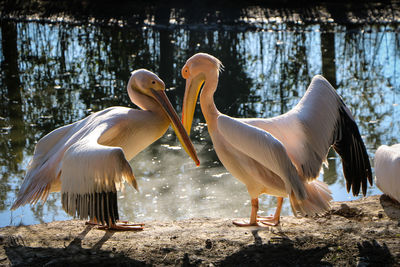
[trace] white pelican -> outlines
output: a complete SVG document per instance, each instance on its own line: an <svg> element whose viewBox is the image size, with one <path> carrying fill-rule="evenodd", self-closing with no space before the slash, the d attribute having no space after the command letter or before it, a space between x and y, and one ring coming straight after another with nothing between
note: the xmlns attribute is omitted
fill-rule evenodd
<svg viewBox="0 0 400 267"><path fill-rule="evenodd" d="M69 214L84 219L89 218L91 222L98 223L105 229L130 230L142 229L142 224L128 224L118 223L117 190L122 189L124 180L137 189L137 184L131 168L128 161L164 134L171 123L179 139L186 151L199 166L199 161L193 146L176 113L166 95L164 82L153 73L144 69L133 71L127 86L127 90L131 101L143 110L139 110L123 107L111 107L93 114L77 122L58 128L40 139L36 146L33 158L28 168L27 173L12 209L28 203L36 204L39 199L46 201L49 192L61 191L63 208Z"/></svg>
<svg viewBox="0 0 400 267"><path fill-rule="evenodd" d="M240 226L259 225L258 222L268 225L278 225L282 203L284 197L290 197L290 203L295 215L299 213L306 215L320 214L330 208L331 193L326 184L316 180L327 155L329 149L332 145L342 158L343 168L347 184L347 192L351 187L354 195L358 195L361 185L364 196L366 194L367 180L372 184L371 169L367 152L356 124L350 112L331 85L321 76L314 77L309 88L298 104L290 111L282 115L267 119L235 119L220 113L215 106L213 96L217 87L221 62L216 58L208 54L200 53L189 58L182 69L182 75L186 80L186 86L183 105L182 121L186 131L190 133L196 102L200 91L200 105L207 124L214 148L221 162L231 174L246 185L251 198L252 209L249 223L233 222ZM273 195L278 198L278 204L274 217L257 217L258 205L258 196L263 193Z"/></svg>
<svg viewBox="0 0 400 267"><path fill-rule="evenodd" d="M378 148L375 154L375 159L374 163L376 183L377 187L385 194L396 201L400 202L400 185L399 187L400 179L400 144L394 144L396 145L389 146L383 145Z"/></svg>

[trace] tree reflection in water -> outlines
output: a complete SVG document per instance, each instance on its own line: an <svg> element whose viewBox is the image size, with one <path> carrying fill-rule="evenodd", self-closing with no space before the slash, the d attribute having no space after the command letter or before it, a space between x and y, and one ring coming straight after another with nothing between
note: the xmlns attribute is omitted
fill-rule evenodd
<svg viewBox="0 0 400 267"><path fill-rule="evenodd" d="M200 27L194 14L161 9L155 11L155 26L108 26L2 22L1 27L0 144L1 159L0 210L1 226L20 223L27 224L69 218L61 209L58 194L52 194L46 204L22 208L12 213L8 210L20 185L37 140L55 128L78 120L93 112L115 105L132 106L126 92L126 84L132 70L139 68L146 68L155 72L166 82L169 98L180 113L185 84L179 73L187 58L197 52L208 52L219 58L225 66L215 98L216 103L221 112L237 117L267 117L279 115L291 109L303 95L312 77L322 73L337 89L355 116L371 156L380 144L399 142L398 100L399 88L399 33L388 26L347 27L330 25L306 25L272 24L257 28L234 26ZM141 153L131 162L141 190L140 194L129 188L120 195L120 209L123 217L134 221L183 219L198 216L223 217L247 217L249 201L246 189L221 166L213 150L201 111L196 108L192 137L201 160L201 166L197 169L178 146L175 135L170 131L161 139ZM344 200L351 197L345 193L340 161L332 150L329 154L329 168L325 168L321 179L330 184L336 200ZM170 14L187 17L186 26L170 25ZM275 206L273 197L264 196L262 206L267 213ZM232 14L231 21L238 21L240 14ZM287 204L282 212L289 214L290 210ZM379 192L374 188L369 194ZM210 16L209 21L218 20Z"/></svg>

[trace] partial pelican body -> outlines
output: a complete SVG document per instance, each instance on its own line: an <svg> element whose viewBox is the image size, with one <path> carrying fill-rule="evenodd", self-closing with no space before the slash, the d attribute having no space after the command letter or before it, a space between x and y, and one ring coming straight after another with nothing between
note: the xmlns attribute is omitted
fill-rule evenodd
<svg viewBox="0 0 400 267"><path fill-rule="evenodd" d="M237 119L221 114L215 106L213 96L217 87L221 62L214 57L202 52L191 57L186 63L182 70L182 75L186 80L186 86L183 105L182 121L186 131L190 133L191 126L196 103L200 91L200 106L208 126L208 130L216 152L221 162L231 174L246 185L252 201L252 210L249 223L234 222L238 226L258 225L258 221L268 225L278 225L283 197L289 197L294 214L310 215L321 214L330 208L331 193L326 184L316 180L327 155L329 149L332 145L341 157L348 190L352 189L354 195L358 195L361 186L365 196L367 188L367 180L372 184L371 167L366 149L354 120L350 112L331 85L321 76L314 77L306 93L300 101L291 111L276 117L265 119ZM258 205L258 196L264 193L278 197L278 205L274 216L261 218L257 217Z"/></svg>
<svg viewBox="0 0 400 267"><path fill-rule="evenodd" d="M128 230L142 229L142 224L132 225L118 223L117 190L123 189L123 181L127 182L138 190L136 181L128 161L164 134L171 123L178 137L186 151L199 166L199 161L193 146L176 113L166 95L164 82L153 73L144 69L140 69L133 72L127 86L127 91L132 102L139 106L143 110L139 110L123 107L112 107L95 113L77 122L58 128L40 139L36 146L33 158L28 168L27 173L12 209L28 203L36 204L39 199L46 201L49 192L61 191L63 208L69 214L84 219L89 218L91 222L98 223L109 229Z"/></svg>
<svg viewBox="0 0 400 267"><path fill-rule="evenodd" d="M379 189L385 194L396 201L400 202L400 144L394 144L396 145L389 146L383 145L378 148L375 154L375 168L376 184Z"/></svg>

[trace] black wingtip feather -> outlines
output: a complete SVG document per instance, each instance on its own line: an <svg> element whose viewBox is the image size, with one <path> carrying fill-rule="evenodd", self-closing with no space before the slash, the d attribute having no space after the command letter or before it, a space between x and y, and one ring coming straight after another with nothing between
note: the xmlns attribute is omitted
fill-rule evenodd
<svg viewBox="0 0 400 267"><path fill-rule="evenodd" d="M362 139L358 128L354 120L347 113L345 106L339 108L339 119L336 126L341 129L339 134L335 133L334 148L341 157L344 175L346 180L346 188L349 193L351 187L354 196L358 195L360 191L360 186L364 197L366 194L368 185L367 180L372 186L372 172L368 154L364 143Z"/></svg>

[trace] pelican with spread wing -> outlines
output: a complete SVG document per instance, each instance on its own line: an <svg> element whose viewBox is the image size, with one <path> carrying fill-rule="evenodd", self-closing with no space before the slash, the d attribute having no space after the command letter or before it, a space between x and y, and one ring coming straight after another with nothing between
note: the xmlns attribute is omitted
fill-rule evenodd
<svg viewBox="0 0 400 267"><path fill-rule="evenodd" d="M77 122L58 128L40 139L36 146L33 158L28 168L27 173L12 209L28 203L35 205L39 199L46 201L49 193L55 191L61 191L63 209L69 214L101 225L106 229L129 230L142 230L142 224L129 224L119 222L117 202L117 191L123 188L123 182L127 182L137 189L137 184L128 160L132 159L141 151L162 136L171 124L184 148L198 166L199 162L194 148L176 113L166 95L164 82L155 74L145 69L141 69L133 72L127 86L127 90L131 101L143 110L139 110L123 107L111 107L95 113Z"/></svg>
<svg viewBox="0 0 400 267"><path fill-rule="evenodd" d="M283 198L289 197L294 214L310 215L321 214L330 208L331 193L326 184L315 179L319 176L322 165L326 160L328 150L332 146L341 157L348 192L351 188L354 195L358 195L360 188L365 196L367 188L367 180L372 185L372 174L368 155L357 126L349 110L329 82L321 76L315 76L302 99L291 111L276 117L265 119L236 119L220 113L215 105L213 97L217 87L221 63L217 58L205 53L198 53L187 60L182 70L182 75L186 80L186 86L183 105L182 122L187 132L190 133L196 103L200 92L200 105L217 155L222 163L231 174L246 185L251 198L252 208L249 222L233 222L240 226L259 225L259 221L266 225L278 225ZM257 216L258 206L258 196L264 193L278 197L278 205L274 216L261 218Z"/></svg>

